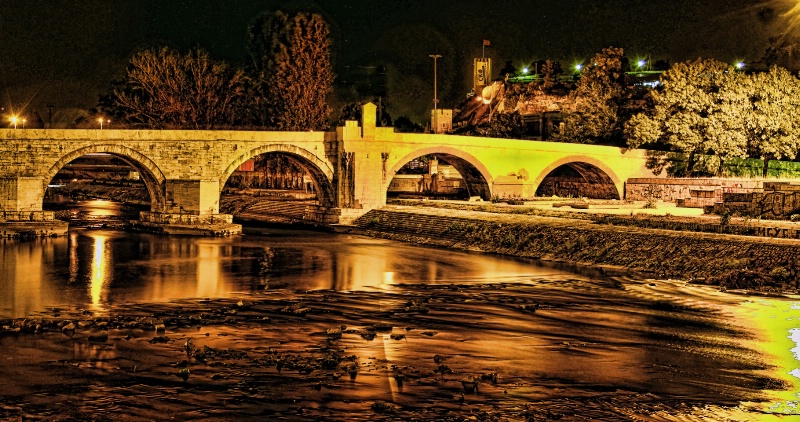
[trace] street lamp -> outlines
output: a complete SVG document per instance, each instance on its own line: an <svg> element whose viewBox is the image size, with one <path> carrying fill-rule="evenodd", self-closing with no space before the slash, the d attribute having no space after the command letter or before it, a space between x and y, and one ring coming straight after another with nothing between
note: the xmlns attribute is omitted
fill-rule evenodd
<svg viewBox="0 0 800 422"><path fill-rule="evenodd" d="M438 102L437 91L437 59L443 57L438 54L432 54L428 56L434 59L434 97L433 101L434 105L434 116L433 121L434 129L434 133L438 133L438 115L437 106Z"/></svg>
<svg viewBox="0 0 800 422"><path fill-rule="evenodd" d="M18 117L16 116L11 116L10 118L10 122L14 125L14 129L17 129L17 125Z"/></svg>
<svg viewBox="0 0 800 422"><path fill-rule="evenodd" d="M26 118L23 118L22 121L22 128L25 129Z"/></svg>
<svg viewBox="0 0 800 422"><path fill-rule="evenodd" d="M102 131L103 127L104 120L101 116L101 118L98 118L97 122L98 121L100 125L100 128ZM104 121L107 123L110 123L110 119L108 119Z"/></svg>

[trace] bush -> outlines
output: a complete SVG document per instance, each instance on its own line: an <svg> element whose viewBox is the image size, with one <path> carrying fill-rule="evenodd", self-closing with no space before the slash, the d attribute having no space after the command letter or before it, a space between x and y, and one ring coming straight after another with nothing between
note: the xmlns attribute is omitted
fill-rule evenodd
<svg viewBox="0 0 800 422"><path fill-rule="evenodd" d="M770 273L770 275L776 282L781 283L787 283L793 277L790 271L784 267L780 266L774 268Z"/></svg>

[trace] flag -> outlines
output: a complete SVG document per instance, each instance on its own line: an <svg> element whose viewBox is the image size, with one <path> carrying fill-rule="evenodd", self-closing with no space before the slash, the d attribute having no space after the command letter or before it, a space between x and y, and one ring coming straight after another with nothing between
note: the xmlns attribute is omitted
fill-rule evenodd
<svg viewBox="0 0 800 422"><path fill-rule="evenodd" d="M488 46L490 45L490 41L485 39L483 41L483 46Z"/></svg>

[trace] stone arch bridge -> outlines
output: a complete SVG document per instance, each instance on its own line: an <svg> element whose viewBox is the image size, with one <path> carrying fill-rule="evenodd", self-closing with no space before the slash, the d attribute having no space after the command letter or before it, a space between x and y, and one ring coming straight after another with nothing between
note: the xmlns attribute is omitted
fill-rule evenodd
<svg viewBox="0 0 800 422"><path fill-rule="evenodd" d="M219 213L220 194L229 176L245 161L264 153L285 153L304 167L314 178L324 221L335 222L340 216L345 220L386 204L387 186L400 168L417 157L433 154L443 158L462 174L469 194L487 200L494 196L533 196L545 178L558 168L569 168L591 183L600 183L610 188L613 197L623 198L625 181L632 177L655 177L646 167L645 151L586 145L446 135L395 133L393 129L376 127L374 105L366 104L362 124L351 120L334 132L270 132L248 131L6 129L0 130L0 217L6 220L39 220L51 218L42 208L46 188L58 171L73 159L92 153L108 153L125 160L139 172L151 196L150 211L142 213L142 220L157 224L229 222L231 217Z"/></svg>

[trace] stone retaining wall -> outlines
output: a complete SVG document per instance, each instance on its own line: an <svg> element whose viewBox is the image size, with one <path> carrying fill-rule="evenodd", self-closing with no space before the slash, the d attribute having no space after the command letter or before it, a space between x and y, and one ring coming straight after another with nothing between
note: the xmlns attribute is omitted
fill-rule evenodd
<svg viewBox="0 0 800 422"><path fill-rule="evenodd" d="M769 275L778 268L786 269L796 287L799 265L796 257L800 255L800 243L793 241L779 241L737 236L635 228L622 229L606 224L584 225L577 227L543 223L500 223L476 219L437 216L385 210L372 210L354 222L369 235L408 242L550 260L619 267L639 272L648 272L660 277L675 277L687 279L716 277L727 272L753 270Z"/></svg>
<svg viewBox="0 0 800 422"><path fill-rule="evenodd" d="M792 215L800 214L800 184L788 183L764 183L764 191L747 193L727 193L723 195L723 201L713 205L713 213L722 214L726 212L749 216L759 216L769 219L789 219Z"/></svg>
<svg viewBox="0 0 800 422"><path fill-rule="evenodd" d="M631 178L626 181L625 188L625 200L648 200L652 199L678 203L682 202L684 206L701 208L722 201L724 193L749 193L763 188L763 181L748 179L702 178Z"/></svg>

